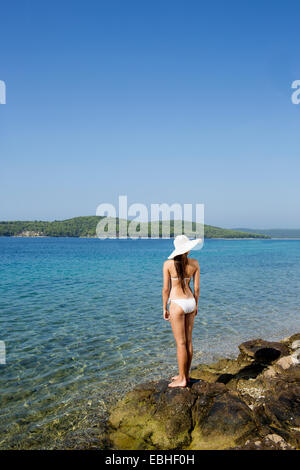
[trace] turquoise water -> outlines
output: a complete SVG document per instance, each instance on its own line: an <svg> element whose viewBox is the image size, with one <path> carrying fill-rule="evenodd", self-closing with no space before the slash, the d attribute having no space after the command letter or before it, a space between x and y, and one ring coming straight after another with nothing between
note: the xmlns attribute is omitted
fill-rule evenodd
<svg viewBox="0 0 300 470"><path fill-rule="evenodd" d="M7 365L0 365L1 414L0 419L0 448L59 448L79 446L98 447L99 428L108 407L123 393L135 384L149 379L165 377L176 370L176 356L170 325L162 320L161 285L162 262L172 250L172 240L112 240L57 238L0 238L0 313L1 321L0 340L6 341ZM237 354L237 345L244 340L256 337L279 339L300 329L300 240L207 240L202 251L194 251L192 255L199 260L201 271L201 289L199 310L194 329L195 363L213 361L222 355L231 356Z"/></svg>

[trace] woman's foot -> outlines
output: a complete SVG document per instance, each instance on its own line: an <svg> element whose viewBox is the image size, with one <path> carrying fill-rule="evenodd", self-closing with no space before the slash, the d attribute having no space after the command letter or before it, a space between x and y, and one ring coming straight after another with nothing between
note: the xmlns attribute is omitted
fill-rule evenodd
<svg viewBox="0 0 300 470"><path fill-rule="evenodd" d="M177 376L174 376L170 379L173 381L178 380L179 379L179 375L175 375ZM191 382L189 381L191 380L189 376L187 379L187 382Z"/></svg>
<svg viewBox="0 0 300 470"><path fill-rule="evenodd" d="M168 383L168 387L172 388L179 387L186 387L187 385L187 381L184 377L184 379L182 379L178 377L175 381L174 379L169 385Z"/></svg>

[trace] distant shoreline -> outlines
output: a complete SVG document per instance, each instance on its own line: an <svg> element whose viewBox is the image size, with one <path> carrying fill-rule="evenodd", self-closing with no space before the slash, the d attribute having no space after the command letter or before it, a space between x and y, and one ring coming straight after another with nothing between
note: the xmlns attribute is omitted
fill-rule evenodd
<svg viewBox="0 0 300 470"><path fill-rule="evenodd" d="M83 239L97 239L102 241L109 240L174 240L175 237L138 237L134 238L130 237L110 237L104 238L84 236L54 236L40 235L32 236L12 235L8 236L0 235L0 238L20 238L24 239L47 238L51 238L58 239L62 238ZM234 241L239 240L283 240L296 240L294 241L300 240L300 238L293 238L285 237L271 238L273 237L268 238L248 237L204 237L204 240L230 240Z"/></svg>
<svg viewBox="0 0 300 470"><path fill-rule="evenodd" d="M134 231L131 231L130 223L127 219L111 218L108 219L100 216L81 216L75 218L52 222L46 221L0 221L0 236L31 237L72 237L97 238L97 235L105 236L110 234L112 238L119 238L119 234L132 234L138 238L154 239L159 238L173 239L178 234L184 232L187 237L194 238L197 233L199 238L218 238L231 239L254 238L265 239L270 237L264 234L258 234L254 232L239 231L193 222L189 223L188 230L185 225L185 221L179 220L161 220L139 223L134 227Z"/></svg>

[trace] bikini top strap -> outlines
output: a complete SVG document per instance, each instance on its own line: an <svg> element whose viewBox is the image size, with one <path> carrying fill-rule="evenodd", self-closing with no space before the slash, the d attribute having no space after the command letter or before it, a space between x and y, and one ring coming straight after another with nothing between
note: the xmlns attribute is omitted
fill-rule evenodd
<svg viewBox="0 0 300 470"><path fill-rule="evenodd" d="M177 280L180 278L176 277L171 277L172 280ZM184 278L185 280L190 279L190 277L186 277L188 278Z"/></svg>

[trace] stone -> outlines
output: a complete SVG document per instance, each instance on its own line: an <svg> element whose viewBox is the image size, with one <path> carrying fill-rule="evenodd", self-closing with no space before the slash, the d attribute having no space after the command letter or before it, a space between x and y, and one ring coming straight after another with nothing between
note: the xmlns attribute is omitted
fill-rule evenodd
<svg viewBox="0 0 300 470"><path fill-rule="evenodd" d="M274 423L279 422L284 424L288 426L300 427L300 384L292 384L286 389L280 390L276 389L267 396L266 399L265 409L266 409L269 416L272 415L273 417Z"/></svg>
<svg viewBox="0 0 300 470"><path fill-rule="evenodd" d="M282 343L278 342L270 342L260 339L255 339L242 343L239 347L242 354L253 359L255 362L269 363L274 361L280 357L285 356L289 354L289 350L288 346Z"/></svg>
<svg viewBox="0 0 300 470"><path fill-rule="evenodd" d="M263 377L267 378L271 378L276 376L278 372L277 371L276 367L272 366L268 367L263 373Z"/></svg>
<svg viewBox="0 0 300 470"><path fill-rule="evenodd" d="M193 449L223 449L235 444L239 438L252 432L256 427L252 410L236 395L228 391L223 383L209 383L200 380L189 388L179 388L171 389L166 386L162 387L159 383L155 384L151 383L142 387L137 387L134 391L127 394L123 401L118 404L111 414L109 423L112 429L110 439L118 449L174 449L178 448Z"/></svg>
<svg viewBox="0 0 300 470"><path fill-rule="evenodd" d="M233 448L232 450L295 450L295 448L288 443L280 436L276 434L267 434L264 438L260 439L255 439L249 440L242 446Z"/></svg>
<svg viewBox="0 0 300 470"><path fill-rule="evenodd" d="M110 435L110 438L117 448L130 450L139 449L171 449L181 447L188 443L190 439L189 434L192 425L191 412L191 408L196 399L193 393L187 388L168 388L168 381L145 384L141 387L138 387L131 392L115 407L110 416L109 423L113 430Z"/></svg>
<svg viewBox="0 0 300 470"><path fill-rule="evenodd" d="M295 365L300 363L300 349L298 349L294 351L291 356L292 360L292 363Z"/></svg>
<svg viewBox="0 0 300 470"><path fill-rule="evenodd" d="M285 370L283 368L281 373L274 378L265 381L266 393L265 398L260 408L255 411L261 424L270 429L276 429L288 443L297 448L300 446L300 364Z"/></svg>
<svg viewBox="0 0 300 470"><path fill-rule="evenodd" d="M228 448L236 444L239 439L250 434L256 430L256 426L253 414L250 408L237 396L230 392L220 393L211 401L206 398L200 397L196 402L193 416L195 424L191 436L192 440L188 448L194 450L194 449L203 450L218 450Z"/></svg>
<svg viewBox="0 0 300 470"><path fill-rule="evenodd" d="M300 333L297 333L293 334L293 335L283 339L281 342L284 343L290 347L293 343L294 342L298 340L300 340Z"/></svg>
<svg viewBox="0 0 300 470"><path fill-rule="evenodd" d="M277 362L276 360L276 365L278 365L284 369L287 369L293 365L294 363L292 356L282 356Z"/></svg>
<svg viewBox="0 0 300 470"><path fill-rule="evenodd" d="M291 349L295 350L296 349L300 349L300 339L298 340L293 341L291 345Z"/></svg>

